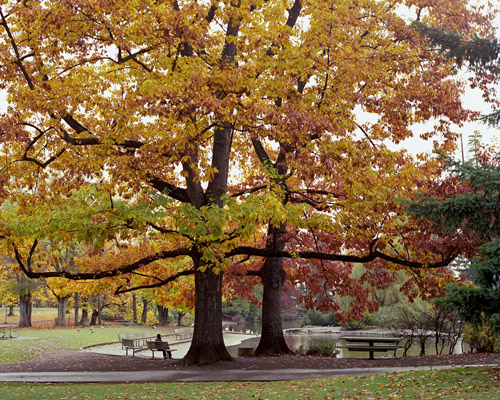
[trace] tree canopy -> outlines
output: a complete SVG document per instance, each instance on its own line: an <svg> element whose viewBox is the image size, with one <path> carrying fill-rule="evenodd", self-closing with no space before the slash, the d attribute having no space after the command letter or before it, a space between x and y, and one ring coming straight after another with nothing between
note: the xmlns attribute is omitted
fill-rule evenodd
<svg viewBox="0 0 500 400"><path fill-rule="evenodd" d="M411 197L415 188L427 185L439 172L434 161L422 155L417 161L405 151L389 151L386 142L398 143L412 135L412 124L427 122L431 125L422 138L434 140L434 146L445 152L453 150L457 136L452 127L475 116L460 104L464 85L449 61L414 31L403 15L469 34L490 32L488 15L460 0L450 0L432 5L425 1L256 1L218 2L131 0L123 1L69 0L6 2L0 6L0 86L7 94L9 109L0 119L1 197L15 206L15 211L1 213L0 234L25 273L32 277L60 276L75 279L115 278L122 290L165 285L181 275L195 274L195 332L186 363L205 362L228 358L220 331L222 276L231 263L245 266L252 275L256 257L268 260L289 257L294 279L305 280L309 270L317 290L348 292L347 278L352 262L374 263L365 278L380 282L389 277L378 260L413 268L446 266L457 250L445 241L432 242L416 225L407 224L397 197ZM83 241L93 249L94 262L80 263L78 271L58 270L38 252L39 244L49 239L54 243ZM103 249L113 243L117 259L103 263ZM300 260L323 259L313 268ZM370 114L370 123L359 116Z"/></svg>

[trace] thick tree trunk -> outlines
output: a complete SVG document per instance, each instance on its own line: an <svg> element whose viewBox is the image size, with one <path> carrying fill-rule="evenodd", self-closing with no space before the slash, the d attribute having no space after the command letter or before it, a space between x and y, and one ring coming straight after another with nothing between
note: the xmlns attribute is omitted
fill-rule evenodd
<svg viewBox="0 0 500 400"><path fill-rule="evenodd" d="M157 307L159 323L160 326L164 326L168 325L168 308L160 305L157 305Z"/></svg>
<svg viewBox="0 0 500 400"><path fill-rule="evenodd" d="M211 364L220 361L232 359L226 348L223 340L222 325L222 273L215 275L210 268L201 273L196 267L195 278L195 322L192 342L187 354L181 362L180 365Z"/></svg>
<svg viewBox="0 0 500 400"><path fill-rule="evenodd" d="M142 324L146 324L147 320L148 302L148 300L147 299L143 299L143 308L142 312L141 321Z"/></svg>
<svg viewBox="0 0 500 400"><path fill-rule="evenodd" d="M136 324L137 324L138 320L137 305L137 297L135 293L132 293L132 301L133 319L133 323Z"/></svg>
<svg viewBox="0 0 500 400"><path fill-rule="evenodd" d="M256 355L290 354L291 352L284 338L281 317L281 299L283 286L286 278L286 274L283 268L283 258L267 258L260 272L263 286L262 319L262 331L259 343L254 353ZM286 223L276 228L270 225L268 229L268 241L266 245L269 248L281 251L285 248Z"/></svg>
<svg viewBox="0 0 500 400"><path fill-rule="evenodd" d="M57 302L57 317L56 321L55 326L59 326L62 327L66 326L66 321L65 317L66 311L66 304L69 297L69 294L68 296L62 297L56 296Z"/></svg>
<svg viewBox="0 0 500 400"><path fill-rule="evenodd" d="M94 309L91 315L90 326L95 326L97 323L98 316L99 314L98 310Z"/></svg>
<svg viewBox="0 0 500 400"><path fill-rule="evenodd" d="M88 317L88 309L84 307L83 309L82 307L82 317L79 323L82 325L88 325L89 320Z"/></svg>
<svg viewBox="0 0 500 400"><path fill-rule="evenodd" d="M286 275L282 265L283 261L282 258L267 258L261 271L262 275L263 291L262 314L262 331L259 343L253 355L262 355L289 354L291 351L284 338L281 317L281 304L282 290Z"/></svg>
<svg viewBox="0 0 500 400"><path fill-rule="evenodd" d="M74 325L77 326L78 326L79 322L79 293L75 293L74 296Z"/></svg>
<svg viewBox="0 0 500 400"><path fill-rule="evenodd" d="M31 300L31 294L27 294L25 295L21 295L20 298L20 314L19 327L32 327L31 318L32 305Z"/></svg>
<svg viewBox="0 0 500 400"><path fill-rule="evenodd" d="M14 312L15 305L10 305L9 307L9 311L8 316L13 316L15 315Z"/></svg>
<svg viewBox="0 0 500 400"><path fill-rule="evenodd" d="M102 323L101 317L102 311L102 302L101 295L99 292L98 297L97 314L97 322L100 326Z"/></svg>

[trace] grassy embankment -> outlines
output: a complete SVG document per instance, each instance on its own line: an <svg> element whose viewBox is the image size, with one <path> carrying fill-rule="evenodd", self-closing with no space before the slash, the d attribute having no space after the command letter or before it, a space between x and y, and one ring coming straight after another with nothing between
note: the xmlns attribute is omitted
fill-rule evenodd
<svg viewBox="0 0 500 400"><path fill-rule="evenodd" d="M74 399L180 399L330 399L500 399L500 368L469 368L450 370L385 374L361 377L344 377L301 381L279 382L248 382L129 384L14 384L0 383L1 400L19 400L56 398L61 400ZM0 364L7 364L42 356L60 350L68 349L75 350L87 345L117 341L118 333L140 329L149 330L145 328L104 327L104 329L96 328L93 333L88 329L24 329L19 333L27 339L0 340Z"/></svg>
<svg viewBox="0 0 500 400"><path fill-rule="evenodd" d="M478 399L484 400L500 398L499 370L490 368L471 368L450 370L376 375L359 377L345 377L299 381L275 382L221 382L209 383L205 382L185 383L99 384L0 384L1 398L5 400L57 399L61 400L100 399L126 400L139 399L209 399L213 400L260 399L380 399L445 399L449 400Z"/></svg>

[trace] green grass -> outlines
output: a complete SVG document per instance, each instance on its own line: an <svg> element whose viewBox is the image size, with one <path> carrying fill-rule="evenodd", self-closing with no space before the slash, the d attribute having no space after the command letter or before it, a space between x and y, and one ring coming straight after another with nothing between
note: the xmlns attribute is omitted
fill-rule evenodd
<svg viewBox="0 0 500 400"><path fill-rule="evenodd" d="M465 368L452 370L375 375L362 377L347 377L298 381L276 382L251 382L211 383L201 382L195 383L87 384L0 384L1 400L24 399L22 400L52 398L64 400L75 399L112 399L121 400L130 399L215 399L219 400L232 399L323 399L446 399L479 399L484 400L500 398L500 370L489 368Z"/></svg>
<svg viewBox="0 0 500 400"><path fill-rule="evenodd" d="M19 331L21 339L9 340L0 340L0 365L12 363L44 356L58 350L78 350L82 347L101 343L118 342L118 334L130 332L146 332L150 336L155 336L157 332L144 328L112 327L102 329L97 327L92 331L88 328L47 329L23 329Z"/></svg>

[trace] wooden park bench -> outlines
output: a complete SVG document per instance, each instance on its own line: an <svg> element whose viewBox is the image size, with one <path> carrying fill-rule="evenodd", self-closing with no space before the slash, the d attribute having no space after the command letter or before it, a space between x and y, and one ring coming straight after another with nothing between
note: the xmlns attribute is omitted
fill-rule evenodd
<svg viewBox="0 0 500 400"><path fill-rule="evenodd" d="M169 346L168 342L164 341L147 341L147 348L152 351L152 357L154 360L154 353L155 351L168 352L172 352L176 350L177 349L171 349Z"/></svg>
<svg viewBox="0 0 500 400"><path fill-rule="evenodd" d="M369 359L374 359L374 352L383 352L394 351L394 356L396 356L397 349L405 347L397 344L403 339L400 337L384 337L382 336L378 337L356 336L342 336L338 339L346 341L346 345L338 345L337 348L345 348L350 351L363 351L369 353ZM376 344L381 343L383 344Z"/></svg>
<svg viewBox="0 0 500 400"><path fill-rule="evenodd" d="M118 334L119 341L120 341L122 345L122 349L126 348L123 342L124 339L137 341L136 346L137 347L141 347L145 348L147 347L145 343L144 343L146 340L150 340L154 338L151 336L147 336L143 333L125 333L121 334ZM142 340L143 343L141 343Z"/></svg>
<svg viewBox="0 0 500 400"><path fill-rule="evenodd" d="M174 328L174 333L176 341L177 340L182 340L191 339L193 335L193 329L188 327L184 328Z"/></svg>
<svg viewBox="0 0 500 400"><path fill-rule="evenodd" d="M144 345L142 340L123 338L122 340L121 338L122 348L126 349L126 354L128 357L128 351L132 349L132 355L135 356L135 353L144 350L148 347L144 346Z"/></svg>

